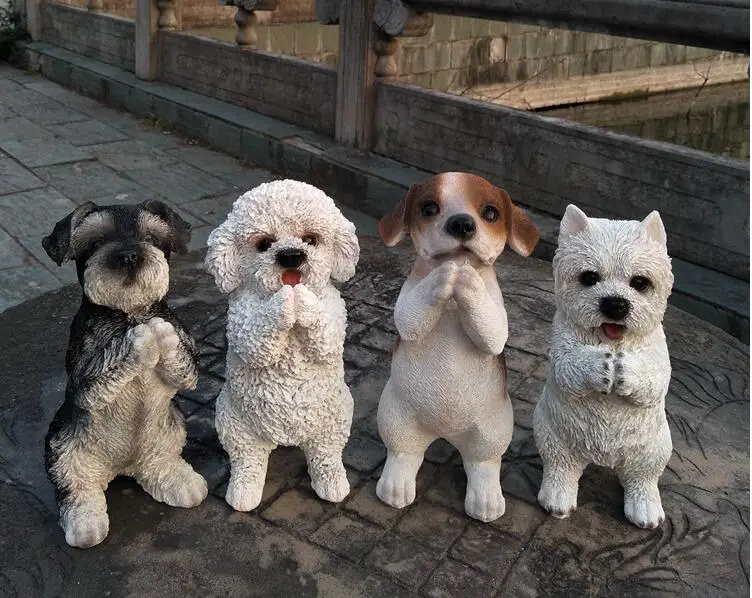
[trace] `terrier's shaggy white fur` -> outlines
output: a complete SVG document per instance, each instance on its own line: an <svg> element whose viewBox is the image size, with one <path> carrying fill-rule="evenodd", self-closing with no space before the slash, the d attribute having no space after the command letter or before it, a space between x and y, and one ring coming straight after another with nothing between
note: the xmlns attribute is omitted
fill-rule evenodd
<svg viewBox="0 0 752 598"><path fill-rule="evenodd" d="M624 489L624 511L628 520L642 528L655 528L665 519L657 483L672 453L672 444L664 404L672 372L662 322L673 283L670 258L667 253L665 231L658 212L653 212L642 222L588 218L582 211L570 204L561 223L558 249L553 263L557 310L554 318L548 378L534 414L534 434L545 467L538 501L550 514L561 518L570 515L576 507L579 478L588 463L614 468Z"/></svg>
<svg viewBox="0 0 752 598"><path fill-rule="evenodd" d="M225 222L210 234L205 265L222 291L229 294L227 380L217 400L216 423L219 439L231 458L231 475L225 499L237 511L252 511L261 501L269 454L278 445L299 445L305 453L314 491L324 500L340 502L350 491L341 456L350 431L354 401L344 381L343 350L346 325L346 307L331 279L344 282L353 276L360 252L354 228L323 191L302 182L283 180L263 184L239 197Z"/></svg>

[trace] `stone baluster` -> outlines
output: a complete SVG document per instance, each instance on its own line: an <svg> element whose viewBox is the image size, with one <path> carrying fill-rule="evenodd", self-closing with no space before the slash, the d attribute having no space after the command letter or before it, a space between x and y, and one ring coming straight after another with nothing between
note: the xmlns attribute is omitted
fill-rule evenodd
<svg viewBox="0 0 752 598"><path fill-rule="evenodd" d="M178 21L176 11L176 0L156 0L157 7L159 12L158 23L158 28L161 30L178 30Z"/></svg>
<svg viewBox="0 0 752 598"><path fill-rule="evenodd" d="M377 56L375 68L375 76L386 78L396 77L399 73L396 57L399 46L397 37L415 37L425 35L433 25L433 14L416 13L404 4L402 0L377 0L374 11L374 22L377 28L377 33L374 43L374 51Z"/></svg>
<svg viewBox="0 0 752 598"><path fill-rule="evenodd" d="M398 73L398 68L395 57L398 46L398 41L393 37L385 33L379 29L376 34L373 46L374 51L377 56L374 72L375 76L383 78L389 78L396 77Z"/></svg>
<svg viewBox="0 0 752 598"><path fill-rule="evenodd" d="M258 36L255 27L258 22L256 11L271 11L277 8L278 0L225 0L225 5L237 7L237 11L234 19L237 29L235 40L238 45L243 48L251 49L255 48L258 40Z"/></svg>
<svg viewBox="0 0 752 598"><path fill-rule="evenodd" d="M88 0L86 6L88 11L97 12L103 10L104 6L103 0Z"/></svg>

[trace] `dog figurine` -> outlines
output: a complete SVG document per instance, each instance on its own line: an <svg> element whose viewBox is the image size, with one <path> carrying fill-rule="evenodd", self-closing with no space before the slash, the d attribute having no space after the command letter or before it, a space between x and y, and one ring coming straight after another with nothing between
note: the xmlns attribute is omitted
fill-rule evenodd
<svg viewBox="0 0 752 598"><path fill-rule="evenodd" d="M46 471L55 488L60 520L68 545L84 548L101 543L110 530L104 491L117 474L132 476L155 500L179 507L194 507L207 497L207 483L181 456L186 437L184 419L171 400L177 390L195 388L197 380L197 353L194 342L167 306L165 299L169 283L169 256L174 252L183 253L190 238L190 226L160 201L148 201L136 206L99 206L87 201L58 223L42 243L47 254L59 265L70 259L75 262L84 297L72 323L66 359L67 383L65 400L53 419L46 438Z"/></svg>
<svg viewBox="0 0 752 598"><path fill-rule="evenodd" d="M567 208L560 227L559 244L553 263L557 310L553 322L548 379L534 413L534 434L543 463L543 477L538 501L550 514L563 519L576 509L579 477L589 463L614 469L624 489L624 512L627 519L641 528L656 528L665 519L657 483L673 451L664 405L672 371L662 321L674 280L666 245L666 234L659 214L655 210L641 222L589 218L573 204Z"/></svg>
<svg viewBox="0 0 752 598"><path fill-rule="evenodd" d="M306 456L313 489L325 501L340 502L350 490L341 454L349 436L353 409L353 400L344 379L343 351L347 315L344 301L330 280L345 281L353 277L360 252L354 225L346 220L329 197L318 188L291 179L264 183L238 198L225 222L210 234L205 264L221 291L229 294L227 333L227 380L216 402L216 426L219 438L230 458L231 474L225 501L236 511L251 511L261 502L269 454L278 445L301 447Z"/></svg>
<svg viewBox="0 0 752 598"><path fill-rule="evenodd" d="M394 312L399 341L393 353L390 377L382 393L378 409L378 428L389 454L377 487L377 496L387 504L400 509L414 502L417 474L428 446L437 438L444 438L460 450L468 480L464 506L468 516L487 522L503 516L505 505L500 483L501 459L512 437L513 412L506 385L506 369L503 352L508 336L507 317L494 266L506 243L521 256L529 256L539 240L538 230L505 192L479 176L465 173L442 173L412 187L402 202L378 223L382 238L388 246L394 246L408 233L417 251L417 260L398 297Z"/></svg>

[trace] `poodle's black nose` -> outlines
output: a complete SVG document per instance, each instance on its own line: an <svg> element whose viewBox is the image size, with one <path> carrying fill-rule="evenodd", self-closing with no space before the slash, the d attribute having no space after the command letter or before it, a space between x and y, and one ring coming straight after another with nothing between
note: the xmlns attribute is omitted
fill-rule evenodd
<svg viewBox="0 0 752 598"><path fill-rule="evenodd" d="M286 249L282 249L276 253L276 260L279 265L284 268L298 268L306 259L306 253L300 249L288 248Z"/></svg>
<svg viewBox="0 0 752 598"><path fill-rule="evenodd" d="M600 310L607 318L618 321L624 319L629 313L631 306L630 302L625 298L617 296L609 296L601 299L600 304Z"/></svg>
<svg viewBox="0 0 752 598"><path fill-rule="evenodd" d="M465 241L470 239L475 235L476 229L476 224L474 220L470 215L464 214L458 214L450 217L447 221L445 227L446 232L453 237Z"/></svg>
<svg viewBox="0 0 752 598"><path fill-rule="evenodd" d="M139 265L140 259L138 254L136 250L132 249L121 250L117 255L117 259L119 266L126 268L133 268Z"/></svg>

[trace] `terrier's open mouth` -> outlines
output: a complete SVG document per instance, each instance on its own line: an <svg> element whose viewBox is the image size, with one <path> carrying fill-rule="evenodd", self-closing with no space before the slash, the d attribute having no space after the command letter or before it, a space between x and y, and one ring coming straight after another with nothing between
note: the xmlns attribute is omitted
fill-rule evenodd
<svg viewBox="0 0 752 598"><path fill-rule="evenodd" d="M283 272L281 276L281 280L283 285L287 285L294 286L300 283L302 279L302 275L300 271L293 269L288 269Z"/></svg>
<svg viewBox="0 0 752 598"><path fill-rule="evenodd" d="M607 338L611 340L620 340L623 336L627 328L623 325L612 323L604 323L601 325L601 329Z"/></svg>

